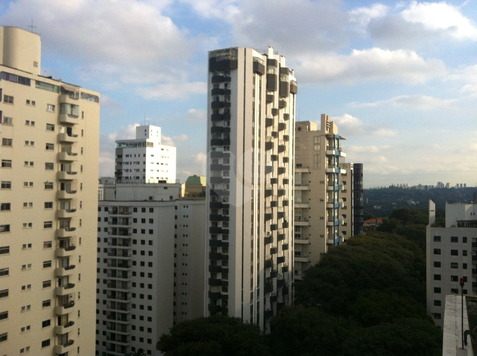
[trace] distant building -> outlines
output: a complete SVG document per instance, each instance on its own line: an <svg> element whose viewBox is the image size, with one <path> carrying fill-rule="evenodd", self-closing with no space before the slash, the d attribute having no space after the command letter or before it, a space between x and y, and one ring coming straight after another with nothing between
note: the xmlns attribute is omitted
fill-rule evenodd
<svg viewBox="0 0 477 356"><path fill-rule="evenodd" d="M41 40L39 35L18 28L0 26L0 134L1 138L0 195L1 199L0 220L0 355L94 355L95 319L96 239L97 213L100 100L99 93L79 86L41 75Z"/></svg>
<svg viewBox="0 0 477 356"><path fill-rule="evenodd" d="M475 260L477 260L477 204L445 204L445 227L438 227L432 226L435 222L435 202L429 201L429 224L426 229L426 271L427 299L427 311L437 325L442 327L443 323L445 298L447 294L460 294L460 288L459 284L460 278L464 278L465 283L464 294L474 294L476 290L477 273L473 273Z"/></svg>
<svg viewBox="0 0 477 356"><path fill-rule="evenodd" d="M188 177L185 183L185 196L188 197L205 197L206 187L206 177L198 175L194 175Z"/></svg>
<svg viewBox="0 0 477 356"><path fill-rule="evenodd" d="M153 125L136 126L136 139L117 140L116 157L115 156L116 173L115 175L118 183L176 183L176 147L164 145L162 143L161 128Z"/></svg>
<svg viewBox="0 0 477 356"><path fill-rule="evenodd" d="M346 139L338 134L338 127L327 115L322 114L320 129L316 123L310 121L296 122L295 137L296 141L295 150L295 203L294 254L295 258L294 271L296 279L301 279L305 270L319 262L321 255L327 252L329 246L337 245L346 239L362 232L363 212L363 171L362 164L344 163L346 155L340 143Z"/></svg>

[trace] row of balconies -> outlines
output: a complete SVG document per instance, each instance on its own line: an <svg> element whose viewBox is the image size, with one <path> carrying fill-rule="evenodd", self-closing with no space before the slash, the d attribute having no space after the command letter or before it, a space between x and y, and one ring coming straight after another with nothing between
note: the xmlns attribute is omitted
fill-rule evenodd
<svg viewBox="0 0 477 356"><path fill-rule="evenodd" d="M227 266L217 266L209 265L209 272L212 273L221 273L228 274L229 270Z"/></svg>

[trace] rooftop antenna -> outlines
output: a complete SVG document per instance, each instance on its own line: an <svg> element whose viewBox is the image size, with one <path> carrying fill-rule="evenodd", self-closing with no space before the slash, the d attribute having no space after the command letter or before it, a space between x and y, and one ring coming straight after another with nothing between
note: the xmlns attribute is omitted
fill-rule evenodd
<svg viewBox="0 0 477 356"><path fill-rule="evenodd" d="M33 19L31 19L31 22L29 26L28 27L29 31L33 33L35 33L34 30L35 28L36 30L37 26L34 26L33 23Z"/></svg>

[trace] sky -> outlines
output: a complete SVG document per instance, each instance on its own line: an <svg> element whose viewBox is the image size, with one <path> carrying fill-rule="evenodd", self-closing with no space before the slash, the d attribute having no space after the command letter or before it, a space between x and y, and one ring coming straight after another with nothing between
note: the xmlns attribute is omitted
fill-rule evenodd
<svg viewBox="0 0 477 356"><path fill-rule="evenodd" d="M338 126L340 135L347 137L342 145L347 154L346 162L364 163L364 186L368 188L401 184L465 183L469 186L477 186L477 1L412 1L262 0L1 0L0 5L0 25L20 27L40 34L42 39L42 74L101 92L100 176L113 176L115 139L133 138L136 124L153 124L162 127L163 143L177 146L177 173L182 182L191 174L206 174L206 108L207 52L215 49L239 46L252 47L264 53L270 44L275 51L286 56L287 66L294 69L298 82L297 121L319 121L321 113L327 113Z"/></svg>

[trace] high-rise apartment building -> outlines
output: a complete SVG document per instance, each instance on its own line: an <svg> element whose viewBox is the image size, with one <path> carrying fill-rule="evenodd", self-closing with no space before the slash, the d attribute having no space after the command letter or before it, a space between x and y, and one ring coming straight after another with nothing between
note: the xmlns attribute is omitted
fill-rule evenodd
<svg viewBox="0 0 477 356"><path fill-rule="evenodd" d="M47 77L41 76L41 41L39 35L12 27L0 27L0 134L1 138L0 155L1 159L0 176L0 355L61 355L94 355L95 320L96 238L96 223L97 215L99 126L100 106L98 93L84 88Z"/></svg>
<svg viewBox="0 0 477 356"><path fill-rule="evenodd" d="M475 294L477 290L477 273L475 266L477 262L477 203L465 204L461 203L451 204L446 203L445 210L445 227L439 226L434 226L436 219L435 202L429 201L429 224L426 229L426 276L427 298L427 312L438 326L442 327L444 323L444 315L446 294L461 294L460 279L464 279L464 285L462 289L464 294Z"/></svg>
<svg viewBox="0 0 477 356"><path fill-rule="evenodd" d="M176 183L176 147L166 145L162 145L161 127L150 125L136 126L136 139L117 140L116 157L116 178L118 183Z"/></svg>
<svg viewBox="0 0 477 356"><path fill-rule="evenodd" d="M181 191L180 184L109 184L114 193L107 192L106 196L109 200L100 201L98 211L98 255L96 356L120 356L143 349L146 355L161 355L156 349L156 343L162 334L167 333L174 323L203 316L204 265L205 199L180 199Z"/></svg>
<svg viewBox="0 0 477 356"><path fill-rule="evenodd" d="M205 314L223 313L266 328L268 319L282 306L291 303L292 296L290 292L293 281L293 216L294 138L297 85L293 70L286 67L285 57L276 54L271 47L265 55L250 48L237 47L211 51L209 55L208 82L208 104L207 147L208 151L207 192L207 232L208 236L207 253L207 291L205 307Z"/></svg>
<svg viewBox="0 0 477 356"><path fill-rule="evenodd" d="M358 228L355 228L355 194L360 194L362 202L362 165L344 163L345 153L342 148L341 143L345 138L339 135L337 125L331 121L328 115L322 114L320 130L316 123L309 121L297 122L295 132L296 148L295 163L295 203L294 252L295 262L294 267L295 279L301 279L305 270L319 262L321 255L327 252L329 246L337 245L349 237L361 232L358 227L363 224L356 224ZM360 190L355 191L355 186L361 186Z"/></svg>

